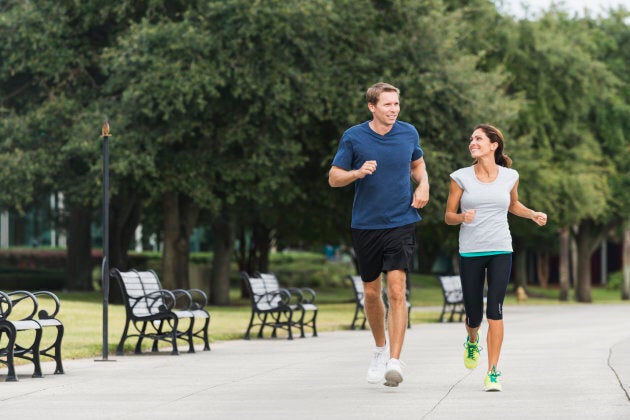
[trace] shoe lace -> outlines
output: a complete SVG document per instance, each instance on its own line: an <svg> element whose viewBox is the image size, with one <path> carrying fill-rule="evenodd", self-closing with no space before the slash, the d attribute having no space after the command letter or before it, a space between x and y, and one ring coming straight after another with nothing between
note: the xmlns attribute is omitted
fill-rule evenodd
<svg viewBox="0 0 630 420"><path fill-rule="evenodd" d="M497 383L498 381L497 379L500 375L501 377L501 372L497 371L493 368L488 374L489 377L491 382L493 383Z"/></svg>
<svg viewBox="0 0 630 420"><path fill-rule="evenodd" d="M478 355L482 348L476 343L472 343L468 341L464 344L464 346L467 352L467 358L472 359L476 359Z"/></svg>

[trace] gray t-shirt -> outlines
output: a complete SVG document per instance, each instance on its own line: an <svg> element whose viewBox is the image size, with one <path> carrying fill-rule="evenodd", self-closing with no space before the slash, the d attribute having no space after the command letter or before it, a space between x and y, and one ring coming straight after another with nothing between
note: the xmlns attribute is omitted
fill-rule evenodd
<svg viewBox="0 0 630 420"><path fill-rule="evenodd" d="M477 179L473 166L457 169L449 176L464 190L460 202L461 212L471 209L477 211L473 222L460 224L459 243L459 253L503 251L513 252L512 241L507 216L510 203L510 192L519 178L518 171L500 166L497 178L491 182L482 182Z"/></svg>

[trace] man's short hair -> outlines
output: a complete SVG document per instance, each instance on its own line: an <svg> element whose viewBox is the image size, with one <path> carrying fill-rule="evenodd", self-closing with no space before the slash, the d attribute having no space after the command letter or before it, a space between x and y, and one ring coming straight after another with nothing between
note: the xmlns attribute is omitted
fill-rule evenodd
<svg viewBox="0 0 630 420"><path fill-rule="evenodd" d="M381 82L375 84L368 88L366 92L366 99L368 104L377 104L381 93L386 92L394 92L400 95L400 92L398 88L390 84Z"/></svg>

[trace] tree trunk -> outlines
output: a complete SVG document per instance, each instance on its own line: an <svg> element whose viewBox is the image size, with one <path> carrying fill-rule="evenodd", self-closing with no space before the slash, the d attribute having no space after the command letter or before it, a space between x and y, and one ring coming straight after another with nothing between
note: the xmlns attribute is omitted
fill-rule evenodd
<svg viewBox="0 0 630 420"><path fill-rule="evenodd" d="M248 237L246 233L246 230L242 225L239 229L238 238L239 236L239 243L237 249L235 249L236 258L239 272L244 271L251 274L250 268L248 265L248 247L249 249ZM249 292L246 284L242 281L240 281L241 298L249 298Z"/></svg>
<svg viewBox="0 0 630 420"><path fill-rule="evenodd" d="M623 255L622 259L623 263L622 273L623 273L622 279L621 296L622 300L630 300L630 225L624 229L623 244Z"/></svg>
<svg viewBox="0 0 630 420"><path fill-rule="evenodd" d="M559 282L560 286L559 301L569 301L570 283L570 253L569 249L570 239L569 227L562 227L559 232L560 253L559 258Z"/></svg>
<svg viewBox="0 0 630 420"><path fill-rule="evenodd" d="M592 278L591 277L591 258L593 254L598 247L605 236L602 232L601 228L599 228L591 221L583 221L580 226L576 237L578 264L576 291L576 300L579 302L592 302L591 289Z"/></svg>
<svg viewBox="0 0 630 420"><path fill-rule="evenodd" d="M527 287L527 253L524 249L514 253L514 273L516 286Z"/></svg>
<svg viewBox="0 0 630 420"><path fill-rule="evenodd" d="M123 187L118 194L112 197L110 203L110 232L109 268L117 268L122 271L126 271L132 268L137 269L143 269L146 267L129 267L128 258L128 251L136 229L139 224L142 212L142 203L136 191L128 187ZM113 303L122 303L122 293L117 282L110 287L110 301Z"/></svg>
<svg viewBox="0 0 630 420"><path fill-rule="evenodd" d="M578 246L578 260L577 283L575 289L575 298L577 302L584 302L588 303L592 302L591 291L591 262L590 260L592 253L588 252L587 248Z"/></svg>
<svg viewBox="0 0 630 420"><path fill-rule="evenodd" d="M571 285L574 289L577 288L578 263L578 249L575 237L576 238L578 230L578 226L572 226L572 233L570 236L570 246L569 250L570 254L570 281Z"/></svg>
<svg viewBox="0 0 630 420"><path fill-rule="evenodd" d="M110 267L114 267L118 268L122 271L137 267L129 267L128 262L128 251L131 243L134 238L135 231L139 224L142 213L142 202L136 191L128 187L123 187L116 196L113 196L110 203Z"/></svg>
<svg viewBox="0 0 630 420"><path fill-rule="evenodd" d="M247 239L244 227L242 226L238 228L237 238L238 236L238 245L234 251L234 257L236 261L239 272L242 271L248 271L248 268L246 264L247 246Z"/></svg>
<svg viewBox="0 0 630 420"><path fill-rule="evenodd" d="M199 213L199 208L187 197L183 196L176 192L168 192L163 195L164 229L164 236L162 286L166 289L182 288L185 289L189 288L189 239L193 229L196 224Z"/></svg>
<svg viewBox="0 0 630 420"><path fill-rule="evenodd" d="M269 256L271 248L271 237L270 239L271 230L262 223L255 223L252 238L252 243L253 245L252 250L255 254L254 260L256 261L256 270L262 272L269 272Z"/></svg>
<svg viewBox="0 0 630 420"><path fill-rule="evenodd" d="M539 285L544 288L548 288L549 277L550 273L550 257L548 252L544 252L537 254L536 268Z"/></svg>
<svg viewBox="0 0 630 420"><path fill-rule="evenodd" d="M214 252L210 285L209 299L212 304L221 305L228 305L230 302L229 294L230 284L230 269L232 258L234 254L236 219L234 212L229 208L224 207L220 216L216 219L212 225L214 240Z"/></svg>
<svg viewBox="0 0 630 420"><path fill-rule="evenodd" d="M75 205L70 205L69 213L68 230L66 277L66 283L69 290L78 291L93 290L92 275L94 264L91 253L91 209L87 207Z"/></svg>

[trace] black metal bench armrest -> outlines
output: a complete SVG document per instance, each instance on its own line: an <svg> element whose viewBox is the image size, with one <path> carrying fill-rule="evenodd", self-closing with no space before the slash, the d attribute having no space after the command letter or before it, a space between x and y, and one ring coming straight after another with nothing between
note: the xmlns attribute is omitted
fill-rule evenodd
<svg viewBox="0 0 630 420"><path fill-rule="evenodd" d="M282 288L275 291L268 292L263 294L255 295L255 301L258 306L262 302L269 304L272 302L276 301L276 298L279 298L277 305L277 307L288 307L291 303L291 293L286 289Z"/></svg>
<svg viewBox="0 0 630 420"><path fill-rule="evenodd" d="M208 301L207 294L200 289L194 288L187 291L191 294L192 302L192 309L204 309L208 305Z"/></svg>
<svg viewBox="0 0 630 420"><path fill-rule="evenodd" d="M150 308L157 308L159 312L165 312L169 311L173 309L176 301L175 295L171 291L162 289L161 290L157 290L142 296L130 297L134 302L130 306L133 310L139 302L140 303L143 299L147 301L147 306Z"/></svg>
<svg viewBox="0 0 630 420"><path fill-rule="evenodd" d="M181 310L189 310L192 308L193 300L191 294L187 290L181 289L173 289L169 291L172 292L175 298L174 308Z"/></svg>
<svg viewBox="0 0 630 420"><path fill-rule="evenodd" d="M10 297L11 301L12 311L19 313L20 319L18 320L32 320L38 312L38 302L36 297L30 292L23 290L19 290L17 291L7 292L6 294ZM18 304L20 306L18 309Z"/></svg>
<svg viewBox="0 0 630 420"><path fill-rule="evenodd" d="M300 291L302 295L302 302L300 303L307 304L314 304L315 302L316 297L316 293L312 288L308 287L302 287L301 286Z"/></svg>
<svg viewBox="0 0 630 420"><path fill-rule="evenodd" d="M37 291L33 293L38 299L38 304L40 309L38 313L39 319L54 319L58 313L60 309L60 302L57 296L53 293L49 291ZM45 308L41 309L42 306L46 306Z"/></svg>
<svg viewBox="0 0 630 420"><path fill-rule="evenodd" d="M8 318L11 313L12 309L12 303L10 298L8 294L4 292L0 291L0 320L3 320Z"/></svg>
<svg viewBox="0 0 630 420"><path fill-rule="evenodd" d="M300 288L294 287L289 287L285 289L289 292L289 293L291 297L291 304L295 304L298 305L304 303L305 298Z"/></svg>

